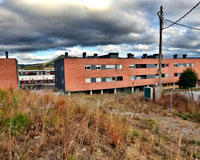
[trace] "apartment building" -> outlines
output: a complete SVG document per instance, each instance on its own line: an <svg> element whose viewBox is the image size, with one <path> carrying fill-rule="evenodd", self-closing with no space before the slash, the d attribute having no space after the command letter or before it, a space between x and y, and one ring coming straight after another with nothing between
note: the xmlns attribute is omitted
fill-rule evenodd
<svg viewBox="0 0 200 160"><path fill-rule="evenodd" d="M17 69L18 64L16 59L14 58L8 58L8 52L4 53L6 54L6 58L0 58L0 88L3 89L7 89L12 88L17 89L19 87L18 74L18 67Z"/></svg>
<svg viewBox="0 0 200 160"><path fill-rule="evenodd" d="M55 85L55 74L54 70L19 70L19 74L20 86L21 89L52 89Z"/></svg>
<svg viewBox="0 0 200 160"><path fill-rule="evenodd" d="M135 88L158 84L158 54L150 55L144 54L141 59L134 58L134 55L130 53L127 54L127 58L120 58L117 53L109 53L108 55L100 56L96 54L93 56L87 57L85 52L82 58L69 58L67 52L64 59L55 62L55 86L59 89L69 93L74 92L86 91L91 93L95 92L99 92L103 93L107 90L113 90L114 92L118 89L130 88L133 92ZM180 59L175 54L173 58L164 58L162 61L162 84L165 85L169 84L175 86L179 79L180 74L188 67L192 67L196 71L200 78L200 58L187 58L185 54Z"/></svg>

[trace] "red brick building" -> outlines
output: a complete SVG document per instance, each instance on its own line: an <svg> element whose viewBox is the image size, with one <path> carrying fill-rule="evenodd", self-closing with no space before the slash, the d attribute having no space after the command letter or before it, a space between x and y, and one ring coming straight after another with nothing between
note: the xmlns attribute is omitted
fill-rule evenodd
<svg viewBox="0 0 200 160"><path fill-rule="evenodd" d="M1 58L0 61L0 88L5 89L12 88L17 89L18 87L18 73L17 64L17 60L13 58L8 58L8 55L6 59L5 58Z"/></svg>
<svg viewBox="0 0 200 160"><path fill-rule="evenodd" d="M111 89L115 90L116 89L129 88L133 90L136 87L143 87L147 85L153 85L158 84L158 55L148 56L145 53L141 59L135 59L133 54L128 54L128 58L119 58L117 53L110 53L107 55L98 57L96 54L90 57L86 57L86 54L84 53L82 58L70 58L66 55L65 59L57 61L55 64L55 83L56 87L64 91L72 92L83 91L87 91L94 92L99 91L103 92L104 90ZM200 78L200 59L192 58L188 58L187 59L185 55L181 58L177 58L175 55L174 58L168 59L164 58L162 62L162 82L164 85L168 84L175 85L176 82L178 82L180 73L182 73L187 67L191 67L197 72Z"/></svg>

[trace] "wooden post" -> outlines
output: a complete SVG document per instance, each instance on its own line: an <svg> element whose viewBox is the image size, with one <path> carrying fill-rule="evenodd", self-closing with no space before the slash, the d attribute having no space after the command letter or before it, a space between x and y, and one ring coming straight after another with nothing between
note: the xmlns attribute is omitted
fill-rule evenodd
<svg viewBox="0 0 200 160"><path fill-rule="evenodd" d="M170 102L170 114L172 111L172 102L173 90L171 91Z"/></svg>
<svg viewBox="0 0 200 160"><path fill-rule="evenodd" d="M161 72L162 66L162 37L163 23L163 8L161 5L160 7L159 17L160 21L160 31L159 46L159 71L158 69L159 75L159 86L163 85L162 84L162 70Z"/></svg>

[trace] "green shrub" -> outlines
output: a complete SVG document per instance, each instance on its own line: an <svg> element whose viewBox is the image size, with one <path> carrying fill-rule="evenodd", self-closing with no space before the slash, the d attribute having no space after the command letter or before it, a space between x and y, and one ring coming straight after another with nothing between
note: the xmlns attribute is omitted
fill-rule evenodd
<svg viewBox="0 0 200 160"><path fill-rule="evenodd" d="M178 84L179 84L180 88L186 89L195 87L198 81L198 76L196 72L191 68L187 68L180 76Z"/></svg>
<svg viewBox="0 0 200 160"><path fill-rule="evenodd" d="M185 113L177 113L176 115L180 117L184 120L190 119L197 122L200 122L200 112L187 112Z"/></svg>
<svg viewBox="0 0 200 160"><path fill-rule="evenodd" d="M159 134L159 126L155 127L155 133L158 134Z"/></svg>
<svg viewBox="0 0 200 160"><path fill-rule="evenodd" d="M12 106L17 107L18 96L14 94L13 96L12 94Z"/></svg>
<svg viewBox="0 0 200 160"><path fill-rule="evenodd" d="M130 88L126 88L126 94L131 94L131 89Z"/></svg>
<svg viewBox="0 0 200 160"><path fill-rule="evenodd" d="M5 101L6 93L6 92L0 89L0 104L4 99Z"/></svg>
<svg viewBox="0 0 200 160"><path fill-rule="evenodd" d="M20 114L18 114L13 117L15 118L9 118L7 119L6 128L9 129L9 130L12 134L21 133L24 131L28 123L28 117L26 115Z"/></svg>

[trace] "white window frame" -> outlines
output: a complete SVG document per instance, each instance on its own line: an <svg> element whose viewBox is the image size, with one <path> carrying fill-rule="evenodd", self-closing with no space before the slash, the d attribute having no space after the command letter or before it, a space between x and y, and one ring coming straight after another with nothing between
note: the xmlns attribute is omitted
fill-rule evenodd
<svg viewBox="0 0 200 160"><path fill-rule="evenodd" d="M106 82L112 82L112 77L106 77Z"/></svg>
<svg viewBox="0 0 200 160"><path fill-rule="evenodd" d="M85 78L85 83L91 83L91 78Z"/></svg>
<svg viewBox="0 0 200 160"><path fill-rule="evenodd" d="M115 65L105 65L105 68L108 69L115 69Z"/></svg>
<svg viewBox="0 0 200 160"><path fill-rule="evenodd" d="M96 82L101 82L101 78L96 78Z"/></svg>
<svg viewBox="0 0 200 160"><path fill-rule="evenodd" d="M132 75L128 78L131 80L135 80L135 76Z"/></svg>

